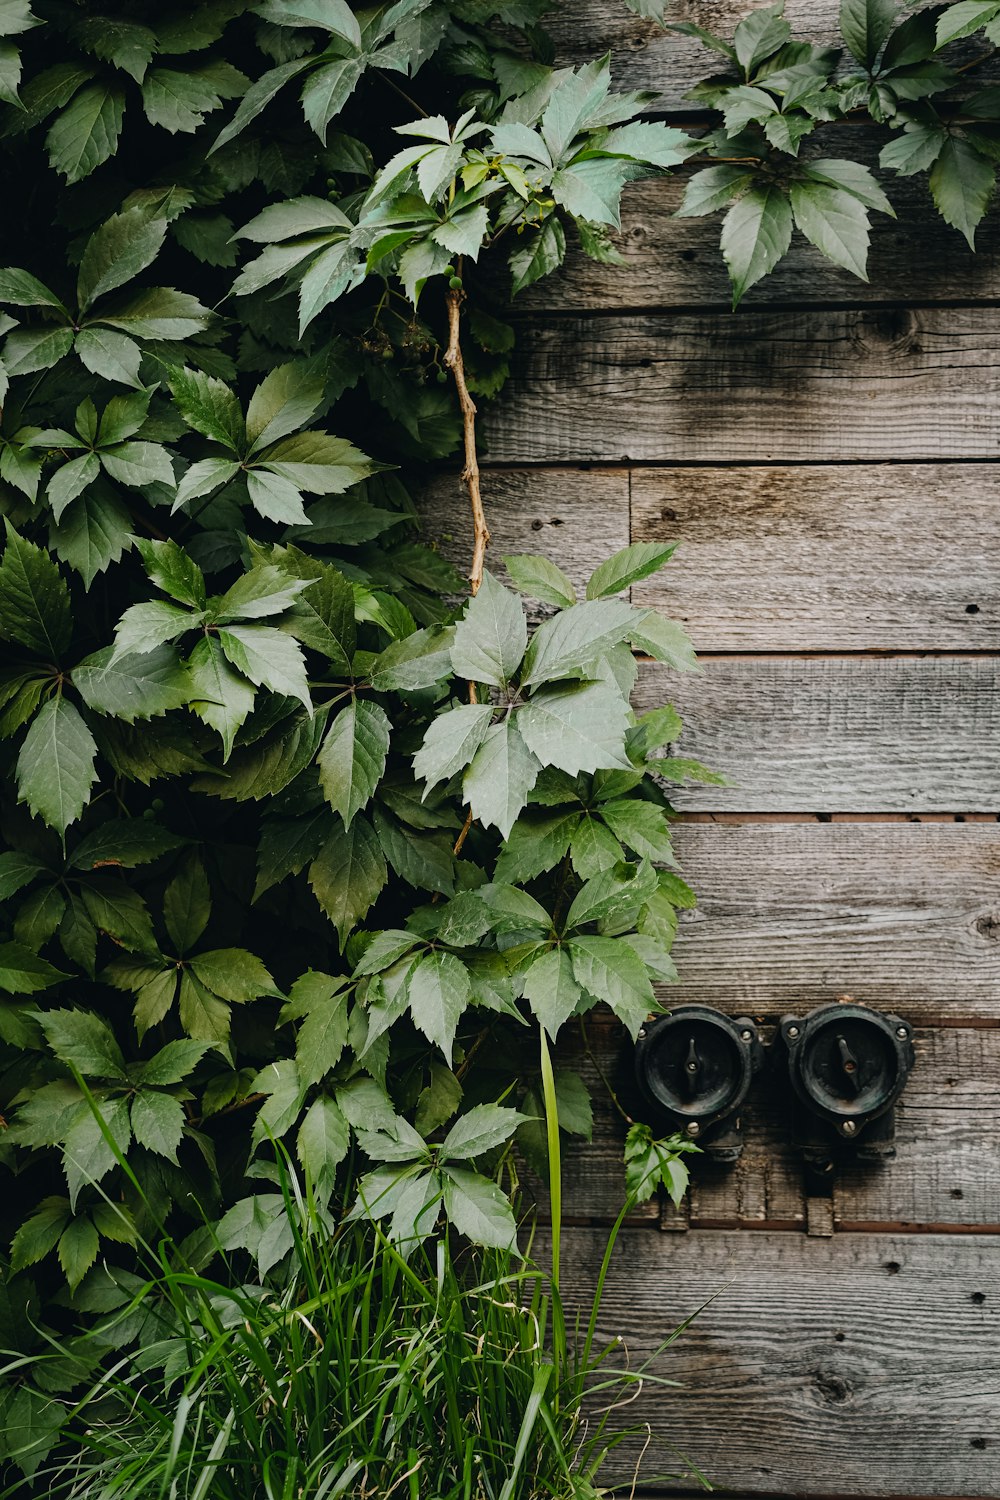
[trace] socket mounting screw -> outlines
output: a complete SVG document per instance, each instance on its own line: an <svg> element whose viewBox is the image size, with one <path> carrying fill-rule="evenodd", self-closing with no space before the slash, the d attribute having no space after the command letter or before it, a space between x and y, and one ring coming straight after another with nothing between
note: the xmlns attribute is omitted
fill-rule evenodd
<svg viewBox="0 0 1000 1500"><path fill-rule="evenodd" d="M896 1028L896 1034L899 1039L904 1040L909 1034L906 1026L901 1025Z"/></svg>
<svg viewBox="0 0 1000 1500"><path fill-rule="evenodd" d="M701 1130L701 1127L699 1122L695 1120L690 1120L685 1127L686 1134L693 1137L699 1135Z"/></svg>
<svg viewBox="0 0 1000 1500"><path fill-rule="evenodd" d="M743 1041L748 1042L752 1041L753 1037L753 1032L748 1028L742 1030L740 1034Z"/></svg>
<svg viewBox="0 0 1000 1500"><path fill-rule="evenodd" d="M852 1119L843 1121L842 1128L843 1133L848 1136L853 1136L857 1131L858 1126L856 1121Z"/></svg>
<svg viewBox="0 0 1000 1500"><path fill-rule="evenodd" d="M800 1034L800 1030L798 1026L788 1026L786 1035L791 1039L794 1040L798 1038Z"/></svg>

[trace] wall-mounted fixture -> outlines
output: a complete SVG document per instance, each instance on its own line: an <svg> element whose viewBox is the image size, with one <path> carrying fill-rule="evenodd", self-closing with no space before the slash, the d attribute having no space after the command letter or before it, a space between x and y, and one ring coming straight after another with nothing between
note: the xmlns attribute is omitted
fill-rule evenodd
<svg viewBox="0 0 1000 1500"><path fill-rule="evenodd" d="M668 1014L645 1025L639 1032L634 1055L634 1077L650 1122L663 1131L679 1131L698 1143L710 1158L723 1162L736 1160L743 1148L739 1113L763 1054L757 1027L749 1017L732 1018L705 1005L678 1005Z"/></svg>
<svg viewBox="0 0 1000 1500"><path fill-rule="evenodd" d="M914 1063L911 1027L898 1017L849 1002L838 1002L820 1007L804 1017L784 1016L778 1032L785 1048L788 1074L793 1092L795 1142L810 1165L822 1172L830 1172L836 1158L847 1153L862 1159L882 1159L895 1155L894 1107L905 1086Z"/></svg>

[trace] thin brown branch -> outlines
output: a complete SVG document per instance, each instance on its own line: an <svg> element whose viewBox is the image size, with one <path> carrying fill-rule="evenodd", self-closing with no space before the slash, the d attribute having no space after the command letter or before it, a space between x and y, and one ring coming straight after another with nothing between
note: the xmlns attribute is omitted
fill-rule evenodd
<svg viewBox="0 0 1000 1500"><path fill-rule="evenodd" d="M462 828L453 847L453 855L457 857L460 855L465 841L470 830L473 819L473 814L470 808Z"/></svg>
<svg viewBox="0 0 1000 1500"><path fill-rule="evenodd" d="M468 493L472 515L474 536L472 561L469 574L470 591L475 597L482 583L486 550L490 537L482 501L476 441L476 406L468 390L460 341L461 309L466 295L461 288L452 288L446 295L449 338L443 358L454 380L463 422L464 464L462 479Z"/></svg>

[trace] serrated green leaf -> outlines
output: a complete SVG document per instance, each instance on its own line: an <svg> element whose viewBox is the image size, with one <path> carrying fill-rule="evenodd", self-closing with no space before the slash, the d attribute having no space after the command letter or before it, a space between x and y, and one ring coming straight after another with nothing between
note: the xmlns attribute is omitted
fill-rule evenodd
<svg viewBox="0 0 1000 1500"><path fill-rule="evenodd" d="M270 627L249 625L229 625L219 630L217 639L226 658L236 669L257 686L262 686L277 694L297 698L311 715L312 703L306 677L305 664L300 647L288 634Z"/></svg>
<svg viewBox="0 0 1000 1500"><path fill-rule="evenodd" d="M866 68L871 69L892 28L896 13L895 0L840 0L840 26L841 32L853 57Z"/></svg>
<svg viewBox="0 0 1000 1500"><path fill-rule="evenodd" d="M321 785L328 802L349 827L355 815L369 803L383 775L389 747L391 725L383 709L376 704L352 698L351 702L335 717L324 742L317 761Z"/></svg>
<svg viewBox="0 0 1000 1500"><path fill-rule="evenodd" d="M587 585L586 596L588 600L599 599L614 595L656 572L664 566L676 549L677 543L638 542L624 548L598 567L591 576Z"/></svg>
<svg viewBox="0 0 1000 1500"><path fill-rule="evenodd" d="M324 1076L336 1067L342 1056L348 1040L347 994L342 992L329 995L322 1001L314 1005L300 1027L296 1038L296 1055L300 1076L304 1085L319 1083Z"/></svg>
<svg viewBox="0 0 1000 1500"><path fill-rule="evenodd" d="M521 245L513 250L509 258L512 297L558 268L564 260L566 248L565 233L559 220L552 214L538 230L528 230Z"/></svg>
<svg viewBox="0 0 1000 1500"><path fill-rule="evenodd" d="M71 184L83 179L114 154L117 148L125 109L125 95L120 89L97 84L82 89L56 118L46 137L50 165Z"/></svg>
<svg viewBox="0 0 1000 1500"><path fill-rule="evenodd" d="M138 1080L144 1087L162 1087L183 1082L189 1077L208 1049L202 1042L178 1039L168 1042L148 1061L142 1065Z"/></svg>
<svg viewBox="0 0 1000 1500"><path fill-rule="evenodd" d="M8 335L3 351L3 365L7 375L14 377L49 369L70 352L74 343L74 334L70 328L16 329Z"/></svg>
<svg viewBox="0 0 1000 1500"><path fill-rule="evenodd" d="M972 144L953 134L947 137L930 171L929 185L936 207L946 222L961 232L971 248L975 249L975 232L989 205L996 182L996 166L977 151Z"/></svg>
<svg viewBox="0 0 1000 1500"><path fill-rule="evenodd" d="M190 971L182 971L178 991L180 1022L189 1037L208 1043L227 1055L230 1031L230 1006L207 990Z"/></svg>
<svg viewBox="0 0 1000 1500"><path fill-rule="evenodd" d="M124 1079L126 1075L121 1049L108 1023L95 1013L76 1009L54 1009L40 1015L39 1020L47 1041L55 1056L87 1077L106 1079Z"/></svg>
<svg viewBox="0 0 1000 1500"><path fill-rule="evenodd" d="M525 1117L516 1110L491 1103L474 1106L459 1118L450 1129L440 1146L441 1159L469 1161L497 1148L510 1140Z"/></svg>
<svg viewBox="0 0 1000 1500"><path fill-rule="evenodd" d="M242 948L226 948L195 954L189 960L190 968L204 986L220 998L232 1003L244 1003L268 994L276 994L274 982L265 965L257 956ZM186 944L190 947L197 938L189 937Z"/></svg>
<svg viewBox="0 0 1000 1500"><path fill-rule="evenodd" d="M152 654L157 648L175 641L189 630L200 624L203 617L202 611L194 613L164 601L157 600L130 606L116 627L114 648L110 661L113 666L123 658Z"/></svg>
<svg viewBox="0 0 1000 1500"><path fill-rule="evenodd" d="M80 1217L71 1221L64 1230L58 1242L58 1259L71 1290L75 1290L96 1260L99 1248L99 1237L96 1229L89 1218Z"/></svg>
<svg viewBox="0 0 1000 1500"><path fill-rule="evenodd" d="M582 999L581 987L574 975L570 955L564 947L548 949L534 960L528 969L524 979L522 992L536 1018L553 1041L562 1026L574 1012Z"/></svg>
<svg viewBox="0 0 1000 1500"><path fill-rule="evenodd" d="M190 688L190 706L200 719L220 735L223 745L223 760L227 762L232 752L235 736L253 709L256 691L243 675L233 669L227 660L221 644L216 637L205 636L196 645L187 661L187 670Z"/></svg>
<svg viewBox="0 0 1000 1500"><path fill-rule="evenodd" d="M92 788L98 778L95 768L97 749L93 736L74 706L61 695L46 702L30 726L18 758L16 772L19 800L27 803L31 811L61 835L76 821L89 801Z"/></svg>
<svg viewBox="0 0 1000 1500"><path fill-rule="evenodd" d="M164 645L156 650L140 655L130 655L121 660L113 660L114 648L106 647L86 658L73 670L72 681L87 705L97 713L109 715L130 724L139 719L149 719L186 705L196 694L196 687L172 646Z"/></svg>
<svg viewBox="0 0 1000 1500"><path fill-rule="evenodd" d="M97 298L128 283L153 262L162 247L167 227L166 219L150 217L146 209L136 206L115 215L104 223L90 238L81 259L77 285L77 294L80 311L85 312Z"/></svg>
<svg viewBox="0 0 1000 1500"><path fill-rule="evenodd" d="M0 568L0 634L58 662L69 644L72 632L72 620L69 590L55 563L41 548L21 537L7 521L7 542Z"/></svg>
<svg viewBox="0 0 1000 1500"><path fill-rule="evenodd" d="M177 952L182 955L195 945L207 926L211 911L210 889L204 867L200 860L192 855L186 859L179 872L166 888L163 900L163 919Z"/></svg>
<svg viewBox="0 0 1000 1500"><path fill-rule="evenodd" d="M190 368L173 368L168 375L168 385L181 414L190 427L234 452L240 454L245 451L247 440L244 418L237 399L226 383L215 377Z"/></svg>
<svg viewBox="0 0 1000 1500"><path fill-rule="evenodd" d="M349 828L338 829L327 838L322 849L309 868L309 882L320 905L337 930L342 950L350 931L365 916L386 883L387 871L383 855L371 824L363 815L357 815Z"/></svg>
<svg viewBox="0 0 1000 1500"><path fill-rule="evenodd" d="M755 186L737 199L727 213L723 224L721 246L732 284L734 308L753 284L772 271L787 251L790 244L793 223L791 205L784 191L776 186Z"/></svg>
<svg viewBox="0 0 1000 1500"><path fill-rule="evenodd" d="M136 1095L131 1105L131 1126L135 1141L148 1150L176 1164L176 1153L183 1134L184 1114L181 1102L168 1094L143 1090Z"/></svg>
<svg viewBox="0 0 1000 1500"><path fill-rule="evenodd" d="M451 676L451 650L455 627L431 626L392 643L376 659L370 668L370 679L373 687L379 692L406 692L431 687Z"/></svg>
<svg viewBox="0 0 1000 1500"><path fill-rule="evenodd" d="M633 769L624 751L624 741L629 719L629 706L614 690L602 683L575 683L542 688L517 712L517 724L525 743L541 765L554 766L572 775L604 768Z"/></svg>
<svg viewBox="0 0 1000 1500"><path fill-rule="evenodd" d="M204 609L206 602L206 589L204 577L200 568L174 540L161 541L138 539L136 544L150 580L160 589L179 602L197 610Z"/></svg>
<svg viewBox="0 0 1000 1500"><path fill-rule="evenodd" d="M0 943L0 989L15 995L33 994L57 983L70 976L55 967L19 942Z"/></svg>
<svg viewBox="0 0 1000 1500"><path fill-rule="evenodd" d="M867 282L867 259L869 243L868 211L861 201L849 193L816 181L792 182L790 189L790 199L796 227L830 260Z"/></svg>
<svg viewBox="0 0 1000 1500"><path fill-rule="evenodd" d="M445 1211L449 1221L460 1232L475 1243L504 1250L512 1249L516 1242L516 1226L508 1199L495 1184L479 1174L446 1165L443 1170Z"/></svg>
<svg viewBox="0 0 1000 1500"><path fill-rule="evenodd" d="M615 938L595 936L573 937L568 945L575 979L587 992L608 1005L625 1025L634 1040L655 1000L644 962L628 945Z"/></svg>
<svg viewBox="0 0 1000 1500"><path fill-rule="evenodd" d="M637 615L633 626L629 633L629 639L634 648L646 652L655 660L665 662L678 671L699 671L693 647L687 634L679 624L670 620L655 610L650 609Z"/></svg>
<svg viewBox="0 0 1000 1500"><path fill-rule="evenodd" d="M18 1227L11 1244L11 1270L16 1273L38 1262L53 1250L70 1218L69 1201L63 1197L51 1196L42 1200L37 1210Z"/></svg>
<svg viewBox="0 0 1000 1500"><path fill-rule="evenodd" d="M440 782L448 780L467 766L483 742L490 728L494 711L491 704L470 704L448 710L435 716L428 727L421 748L413 758L414 776L426 780L428 791Z"/></svg>
<svg viewBox="0 0 1000 1500"><path fill-rule="evenodd" d="M510 716L488 729L463 777L463 795L475 818L486 826L496 826L505 839L524 807L541 768L541 763L532 752L521 733L518 714Z"/></svg>
<svg viewBox="0 0 1000 1500"><path fill-rule="evenodd" d="M296 1138L296 1154L309 1179L321 1197L332 1193L337 1169L348 1153L350 1141L349 1127L335 1100L327 1096L319 1096L309 1107L304 1116Z"/></svg>
<svg viewBox="0 0 1000 1500"><path fill-rule="evenodd" d="M426 954L410 970L405 982L408 1003L414 1023L433 1044L439 1047L450 1067L455 1033L460 1019L470 1000L471 988L468 971L459 959L451 954L437 951Z"/></svg>
<svg viewBox="0 0 1000 1500"><path fill-rule="evenodd" d="M599 600L577 604L545 621L535 631L525 654L522 685L537 684L569 678L580 678L593 675L600 660L611 648L627 638L637 616L630 604L621 600Z"/></svg>
<svg viewBox="0 0 1000 1500"><path fill-rule="evenodd" d="M539 555L506 555L503 561L517 589L528 597L563 608L573 605L576 601L575 590L567 575L547 558Z"/></svg>
<svg viewBox="0 0 1000 1500"><path fill-rule="evenodd" d="M470 602L456 627L451 653L452 666L455 673L475 682L483 682L502 687L513 677L521 663L527 644L527 625L523 608L518 598L486 571L479 591Z"/></svg>

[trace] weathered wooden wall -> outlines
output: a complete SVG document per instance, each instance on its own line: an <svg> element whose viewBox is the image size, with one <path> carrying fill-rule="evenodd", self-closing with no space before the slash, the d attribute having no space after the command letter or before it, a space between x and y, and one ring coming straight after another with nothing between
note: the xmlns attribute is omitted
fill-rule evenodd
<svg viewBox="0 0 1000 1500"><path fill-rule="evenodd" d="M727 1495L1000 1497L1000 471L1000 265L997 211L981 229L978 257L936 217L920 179L889 184L900 217L875 222L869 286L829 266L804 244L731 315L715 220L674 220L684 173L628 192L618 269L579 258L522 298L516 378L486 428L493 567L504 551L546 550L578 579L627 540L680 538L676 562L634 594L685 622L703 659L703 675L684 679L648 667L637 690L642 705L674 699L686 714L685 750L730 773L731 789L691 788L678 797L677 851L700 904L684 918L676 950L682 980L671 996L754 1014L763 1025L847 993L915 1023L918 1065L898 1113L898 1159L881 1167L840 1171L827 1198L809 1198L789 1143L784 1101L763 1089L748 1115L745 1157L729 1174L700 1173L682 1211L650 1204L626 1231L609 1291L605 1324L642 1356L706 1299L715 1298L656 1368L684 1388L652 1391L629 1413L650 1420L657 1441L642 1470L660 1490L693 1494L697 1485L669 1445L694 1460ZM709 53L606 0L569 0L553 25L564 60L579 61L611 48L620 85L651 88L679 119L684 91L713 67ZM621 1204L620 1134L611 1108L599 1106L596 1143L567 1165L568 1263L581 1286L599 1261L604 1225ZM797 34L833 40L837 6L829 0L787 0ZM750 7L742 0L687 0L675 15L725 29ZM427 501L438 531L457 532L458 481L442 478ZM875 161L877 132L853 126L847 152ZM609 1031L601 1045L611 1067L621 1040Z"/></svg>

